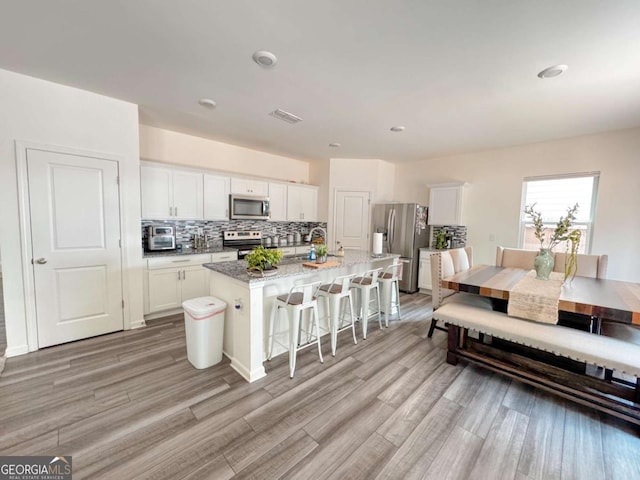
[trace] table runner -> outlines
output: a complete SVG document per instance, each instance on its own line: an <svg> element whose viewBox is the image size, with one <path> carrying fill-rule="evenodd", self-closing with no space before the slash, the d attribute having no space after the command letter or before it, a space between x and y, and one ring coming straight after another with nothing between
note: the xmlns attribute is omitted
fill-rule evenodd
<svg viewBox="0 0 640 480"><path fill-rule="evenodd" d="M529 320L553 324L557 324L558 320L558 305L564 276L562 273L552 272L549 280L540 280L536 279L536 273L533 269L515 285L509 294L508 309L508 315Z"/></svg>

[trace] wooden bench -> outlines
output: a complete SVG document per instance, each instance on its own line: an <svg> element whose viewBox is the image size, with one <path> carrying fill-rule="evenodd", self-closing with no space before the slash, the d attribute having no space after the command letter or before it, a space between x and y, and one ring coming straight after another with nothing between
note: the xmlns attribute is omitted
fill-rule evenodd
<svg viewBox="0 0 640 480"><path fill-rule="evenodd" d="M504 313L460 303L443 304L438 310L438 318L449 324L448 335L447 362L455 365L459 359L463 359L582 404L590 406L640 425L640 346L635 344L570 328L509 317ZM613 378L612 372L619 372L635 377L635 383ZM602 369L599 376L586 375L585 370L587 365L594 365ZM479 340L468 336L469 329L481 333ZM491 341L482 341L483 335L491 335Z"/></svg>

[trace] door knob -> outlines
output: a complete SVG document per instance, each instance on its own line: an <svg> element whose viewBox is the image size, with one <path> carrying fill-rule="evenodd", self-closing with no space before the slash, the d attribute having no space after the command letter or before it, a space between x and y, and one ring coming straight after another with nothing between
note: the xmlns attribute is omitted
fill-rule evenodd
<svg viewBox="0 0 640 480"><path fill-rule="evenodd" d="M40 264L46 264L47 262L48 261L44 258L40 258L34 261L37 263Z"/></svg>

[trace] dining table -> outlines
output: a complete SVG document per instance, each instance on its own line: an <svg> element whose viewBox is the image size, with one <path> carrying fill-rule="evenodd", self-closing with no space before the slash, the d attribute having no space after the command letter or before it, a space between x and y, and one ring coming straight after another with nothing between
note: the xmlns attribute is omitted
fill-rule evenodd
<svg viewBox="0 0 640 480"><path fill-rule="evenodd" d="M603 320L636 326L640 328L640 283L577 276L562 285L558 306L558 311L579 314L594 318L599 322ZM508 301L510 293L514 288L527 274L529 270L488 265L476 265L470 269L442 279L441 286L452 290L471 293L494 299Z"/></svg>
<svg viewBox="0 0 640 480"><path fill-rule="evenodd" d="M632 341L601 335L600 325L605 321L626 325L628 329L640 329L640 283L577 276L569 281L563 281L563 274L557 274L545 285L536 284L535 271L488 265L476 265L470 269L441 279L441 287L491 298L495 312L462 300L441 306L440 320L448 324L447 362L454 365L462 359L578 403L589 406L640 425L640 378L638 374L640 347ZM550 315L541 319L535 318L543 310ZM591 322L590 328L583 328L583 322ZM521 308L531 299L530 308ZM474 329L479 335L468 335Z"/></svg>

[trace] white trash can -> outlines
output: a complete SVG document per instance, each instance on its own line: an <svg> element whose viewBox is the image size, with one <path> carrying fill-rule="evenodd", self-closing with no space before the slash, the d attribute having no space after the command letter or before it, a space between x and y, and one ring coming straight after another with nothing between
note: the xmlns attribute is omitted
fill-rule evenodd
<svg viewBox="0 0 640 480"><path fill-rule="evenodd" d="M188 360L195 368L200 369L206 368L221 362L222 356L225 311L227 304L218 298L209 296L191 299L183 302L187 353Z"/></svg>

